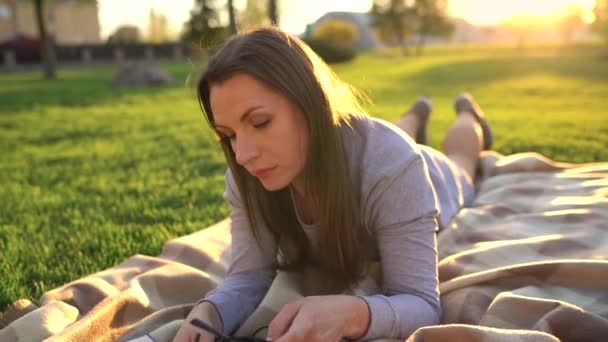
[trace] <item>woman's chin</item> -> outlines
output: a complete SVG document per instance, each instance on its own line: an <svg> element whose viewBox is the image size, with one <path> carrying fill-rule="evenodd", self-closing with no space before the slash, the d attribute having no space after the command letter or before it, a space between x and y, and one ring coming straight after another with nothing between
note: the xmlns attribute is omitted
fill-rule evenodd
<svg viewBox="0 0 608 342"><path fill-rule="evenodd" d="M259 180L261 184L266 190L271 191L277 191L282 189L288 186L290 182L279 182L268 179L264 180L260 179Z"/></svg>

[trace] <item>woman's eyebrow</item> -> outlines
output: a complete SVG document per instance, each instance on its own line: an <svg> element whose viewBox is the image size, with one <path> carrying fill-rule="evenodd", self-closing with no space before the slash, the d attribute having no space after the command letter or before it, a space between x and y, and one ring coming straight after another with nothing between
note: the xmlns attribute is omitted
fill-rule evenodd
<svg viewBox="0 0 608 342"><path fill-rule="evenodd" d="M263 108L263 106L259 105L255 106L253 106L247 109L241 116L239 120L240 122L244 122L249 116L252 112L261 108ZM226 126L221 125L223 124L217 124L219 123L215 122L214 125L217 129L218 127L229 128Z"/></svg>

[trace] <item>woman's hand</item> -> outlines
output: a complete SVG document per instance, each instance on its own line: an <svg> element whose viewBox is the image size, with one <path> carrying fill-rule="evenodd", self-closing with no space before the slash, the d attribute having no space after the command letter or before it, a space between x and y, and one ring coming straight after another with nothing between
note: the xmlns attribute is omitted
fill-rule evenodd
<svg viewBox="0 0 608 342"><path fill-rule="evenodd" d="M211 303L203 302L194 307L182 324L172 342L213 342L215 337L211 334L201 329L196 327L190 323L191 320L197 318L207 323L221 332L221 321L216 309Z"/></svg>
<svg viewBox="0 0 608 342"><path fill-rule="evenodd" d="M321 341L337 342L344 337L351 339L361 338L366 332L369 325L370 315L368 306L363 299L354 296L342 295L332 295L330 296L316 296L303 298L285 305L269 326L268 337L277 342L308 341L312 342Z"/></svg>

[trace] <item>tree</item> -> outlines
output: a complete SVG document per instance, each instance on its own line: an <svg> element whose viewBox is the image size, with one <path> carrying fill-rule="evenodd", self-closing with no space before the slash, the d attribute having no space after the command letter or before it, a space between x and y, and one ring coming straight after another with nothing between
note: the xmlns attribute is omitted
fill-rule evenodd
<svg viewBox="0 0 608 342"><path fill-rule="evenodd" d="M196 43L206 48L213 48L220 45L226 38L226 30L220 23L219 16L214 6L214 0L196 0L195 8L190 13L190 18L185 25L185 30L182 36L182 40Z"/></svg>
<svg viewBox="0 0 608 342"><path fill-rule="evenodd" d="M235 10L233 2L233 0L228 0L227 2L227 6L229 17L229 32L232 36L233 35L237 33L237 28Z"/></svg>
<svg viewBox="0 0 608 342"><path fill-rule="evenodd" d="M570 4L565 7L557 22L565 42L569 42L572 40L572 36L576 29L580 27L583 23L582 17L583 11L580 5L576 4Z"/></svg>
<svg viewBox="0 0 608 342"><path fill-rule="evenodd" d="M112 33L108 39L108 44L119 45L126 44L130 44L137 43L141 41L141 36L139 28L137 26L129 25L122 25L115 30L113 34Z"/></svg>
<svg viewBox="0 0 608 342"><path fill-rule="evenodd" d="M356 41L358 37L358 31L356 26L342 20L336 19L330 19L317 26L311 35L311 39L322 41L334 47L346 49L354 49Z"/></svg>
<svg viewBox="0 0 608 342"><path fill-rule="evenodd" d="M261 25L268 23L269 21L264 3L263 3L258 0L247 0L246 5L244 11L239 12L239 19L238 21L242 30L248 30Z"/></svg>
<svg viewBox="0 0 608 342"><path fill-rule="evenodd" d="M42 60L44 77L47 79L55 79L56 77L57 61L54 46L54 41L47 30L45 18L45 5L52 4L52 1L37 0L33 0L36 24L38 29L40 52ZM96 3L98 0L76 0L85 3Z"/></svg>
<svg viewBox="0 0 608 342"><path fill-rule="evenodd" d="M356 57L357 52L355 47L358 36L358 28L351 23L338 19L329 19L318 24L304 39L312 50L327 63L337 63L349 61Z"/></svg>
<svg viewBox="0 0 608 342"><path fill-rule="evenodd" d="M268 0L268 14L271 24L277 26L279 25L279 17L278 12L279 12L277 0Z"/></svg>
<svg viewBox="0 0 608 342"><path fill-rule="evenodd" d="M402 52L405 56L409 54L406 44L406 40L412 34L413 30L412 24L414 17L414 8L408 5L409 1L401 0L392 0L388 1L374 0L371 11L372 25L381 41L388 43L396 43L402 47Z"/></svg>
<svg viewBox="0 0 608 342"><path fill-rule="evenodd" d="M447 11L447 0L416 0L414 4L414 8L417 25L418 42L417 43L417 53L421 54L427 36L433 36L448 37L454 32L454 25L449 21L446 13Z"/></svg>
<svg viewBox="0 0 608 342"><path fill-rule="evenodd" d="M595 0L594 13L595 19L592 25L592 30L598 34L601 37L608 43L608 0Z"/></svg>
<svg viewBox="0 0 608 342"><path fill-rule="evenodd" d="M44 77L47 79L56 79L56 66L57 62L54 47L54 43L49 34L46 27L46 22L44 19L44 6L45 2L42 0L35 0L34 3L35 16L38 29L39 37L40 52L42 59Z"/></svg>

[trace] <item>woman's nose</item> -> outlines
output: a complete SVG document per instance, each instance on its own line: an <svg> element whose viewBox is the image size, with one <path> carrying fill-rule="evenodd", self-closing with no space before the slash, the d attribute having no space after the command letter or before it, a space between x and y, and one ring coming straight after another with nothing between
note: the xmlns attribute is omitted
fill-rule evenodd
<svg viewBox="0 0 608 342"><path fill-rule="evenodd" d="M247 136L241 135L235 140L233 144L233 148L235 155L237 163L243 166L252 160L256 158L259 154L259 150L255 142Z"/></svg>

